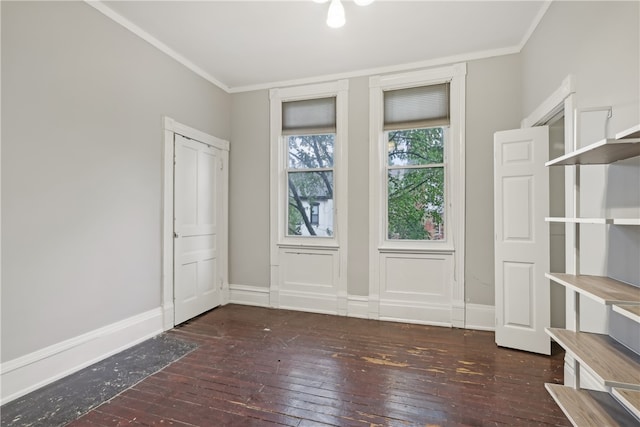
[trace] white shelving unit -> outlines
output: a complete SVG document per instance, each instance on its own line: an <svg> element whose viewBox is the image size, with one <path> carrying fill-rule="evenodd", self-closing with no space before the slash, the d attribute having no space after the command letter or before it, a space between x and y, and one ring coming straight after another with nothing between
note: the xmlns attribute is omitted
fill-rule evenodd
<svg viewBox="0 0 640 427"><path fill-rule="evenodd" d="M580 294L601 304L611 306L612 310L635 322L640 334L640 288L608 277L585 275L580 275L576 261L575 274L547 273L546 277L572 291L575 305L574 318L575 330L548 328L547 333L574 359L575 379L574 387L547 384L546 388L574 426L584 427L595 426L623 426L640 425L640 356L608 335L583 332L580 328ZM603 165L630 158L640 156L640 124L617 134L615 139L605 139L547 162L545 166L574 166L599 164ZM640 218L583 218L578 215L572 218L546 217L547 222L574 224L578 236L580 224L594 224L620 226L640 226ZM606 392L581 389L580 368L590 373ZM579 186L574 191L579 192Z"/></svg>

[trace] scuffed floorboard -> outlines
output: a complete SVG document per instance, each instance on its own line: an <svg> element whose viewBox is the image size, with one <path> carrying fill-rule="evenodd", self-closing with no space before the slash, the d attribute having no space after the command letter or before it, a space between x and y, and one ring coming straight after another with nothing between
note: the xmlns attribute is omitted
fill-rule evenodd
<svg viewBox="0 0 640 427"><path fill-rule="evenodd" d="M544 388L544 382L562 383L563 355L560 351L549 357L500 348L495 345L493 333L376 321L245 306L229 305L209 312L170 331L170 336L199 344L197 349L71 423L72 427L142 425L185 426L263 426L274 425L297 426L527 426L546 425L569 426L569 422Z"/></svg>
<svg viewBox="0 0 640 427"><path fill-rule="evenodd" d="M193 350L197 345L166 334L161 334L55 382L2 406L0 410L2 427L35 426L51 427L62 426L77 419L81 415L107 401L146 377L154 373Z"/></svg>

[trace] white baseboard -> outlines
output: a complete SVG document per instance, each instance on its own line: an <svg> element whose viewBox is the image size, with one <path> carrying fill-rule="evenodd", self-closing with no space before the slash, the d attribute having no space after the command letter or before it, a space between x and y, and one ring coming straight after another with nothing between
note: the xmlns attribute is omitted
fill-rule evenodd
<svg viewBox="0 0 640 427"><path fill-rule="evenodd" d="M465 328L465 318L466 314L465 307L465 302L461 300L452 300L452 315L451 322L453 327L458 328Z"/></svg>
<svg viewBox="0 0 640 427"><path fill-rule="evenodd" d="M229 284L229 303L265 307L270 307L270 291L268 287L251 286L245 285Z"/></svg>
<svg viewBox="0 0 640 427"><path fill-rule="evenodd" d="M280 289L278 294L279 304L279 308L291 310L325 314L338 315L338 298L336 295L313 292L305 292Z"/></svg>
<svg viewBox="0 0 640 427"><path fill-rule="evenodd" d="M163 330L166 331L174 327L174 306L173 302L162 305L163 319Z"/></svg>
<svg viewBox="0 0 640 427"><path fill-rule="evenodd" d="M452 327L452 308L450 305L438 304L428 304L419 302L399 300L380 299L379 304L379 320L383 320L437 326L448 327Z"/></svg>
<svg viewBox="0 0 640 427"><path fill-rule="evenodd" d="M0 404L4 404L106 358L163 332L163 311L160 307L50 346L18 358L0 364L0 374L2 386Z"/></svg>
<svg viewBox="0 0 640 427"><path fill-rule="evenodd" d="M364 296L348 296L347 303L347 316L350 317L369 319L368 313L369 309L369 304L368 297Z"/></svg>
<svg viewBox="0 0 640 427"><path fill-rule="evenodd" d="M471 329L489 331L495 331L495 306L489 305L473 304L467 303L465 307L465 329Z"/></svg>
<svg viewBox="0 0 640 427"><path fill-rule="evenodd" d="M307 293L284 291L279 290L277 293L279 301L282 301L277 308L287 309L297 311L303 311L327 314L339 314L340 308L338 307L346 301L346 316L350 317L363 318L368 319L369 298L365 296L355 296L337 297L325 294ZM265 287L251 286L245 285L229 284L229 302L236 304L266 307L270 307L270 289Z"/></svg>
<svg viewBox="0 0 640 427"><path fill-rule="evenodd" d="M380 312L379 316L372 317L370 311L370 299L366 296L348 295L347 300L347 317L374 319L450 327L452 326L452 317L457 312L455 307L436 305L428 305L399 301L383 300L379 302ZM337 303L336 297L326 294L285 291L279 290L277 294L280 301L278 308L300 311L304 311L328 314L337 314L336 307ZM270 289L265 287L229 284L229 302L235 304L270 307ZM495 331L495 307L490 305L472 304L465 304L464 313L465 323L464 328L469 329Z"/></svg>

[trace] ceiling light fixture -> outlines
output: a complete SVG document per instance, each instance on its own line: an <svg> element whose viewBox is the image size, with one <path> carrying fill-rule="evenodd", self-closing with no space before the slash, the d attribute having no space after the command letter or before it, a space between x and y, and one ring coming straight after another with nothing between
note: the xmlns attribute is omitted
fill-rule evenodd
<svg viewBox="0 0 640 427"><path fill-rule="evenodd" d="M334 28L339 28L345 25L345 13L344 8L340 0L331 0L328 11L327 18L326 22L329 27Z"/></svg>
<svg viewBox="0 0 640 427"><path fill-rule="evenodd" d="M327 18L326 22L329 27L334 28L338 28L343 27L346 21L345 18L345 13L344 8L340 0L331 0L329 7ZM366 6L372 3L375 0L354 0L354 3L359 6ZM319 3L325 3L330 0L313 0L314 2Z"/></svg>

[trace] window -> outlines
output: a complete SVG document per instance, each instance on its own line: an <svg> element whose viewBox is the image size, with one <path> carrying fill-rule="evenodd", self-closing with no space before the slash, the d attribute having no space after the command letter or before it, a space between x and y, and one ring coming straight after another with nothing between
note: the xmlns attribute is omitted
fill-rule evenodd
<svg viewBox="0 0 640 427"><path fill-rule="evenodd" d="M387 240L445 240L445 209L446 203L445 180L446 173L445 158L449 119L449 83L441 84L394 90L384 92L384 132L387 151L386 176L387 199L386 204L387 218L386 222Z"/></svg>
<svg viewBox="0 0 640 427"><path fill-rule="evenodd" d="M370 118L369 175L369 312L371 317L400 318L413 321L463 327L465 323L464 273L465 199L464 187L465 97L466 63L442 67L369 77Z"/></svg>
<svg viewBox="0 0 640 427"><path fill-rule="evenodd" d="M347 146L348 96L349 80L338 81L270 89L270 105L270 279L269 305L273 307L295 307L299 309L347 314L347 243L345 229L348 217L347 194Z"/></svg>
<svg viewBox="0 0 640 427"><path fill-rule="evenodd" d="M335 106L335 97L299 101L282 102L282 131L288 154L286 173L286 182L288 198L287 223L287 236L315 236L328 237L333 236L334 151L336 123ZM319 215L320 205L327 214L327 221L319 225Z"/></svg>
<svg viewBox="0 0 640 427"><path fill-rule="evenodd" d="M272 240L276 246L297 245L327 248L338 248L340 244L339 237L339 225L346 223L346 134L348 80L270 90L271 132L271 188L274 195L271 199L271 224Z"/></svg>
<svg viewBox="0 0 640 427"><path fill-rule="evenodd" d="M465 210L465 158L465 95L466 63L403 73L374 76L369 78L370 120L370 144L369 157L370 195L369 207L371 244L370 261L374 269L379 267L379 254L392 253L418 253L422 252L455 254L455 277L463 277L464 242ZM371 293L378 288L373 282Z"/></svg>
<svg viewBox="0 0 640 427"><path fill-rule="evenodd" d="M446 127L403 130L395 130L386 132L388 143L387 186L387 238L391 240L444 240L445 196L445 173L444 152Z"/></svg>

